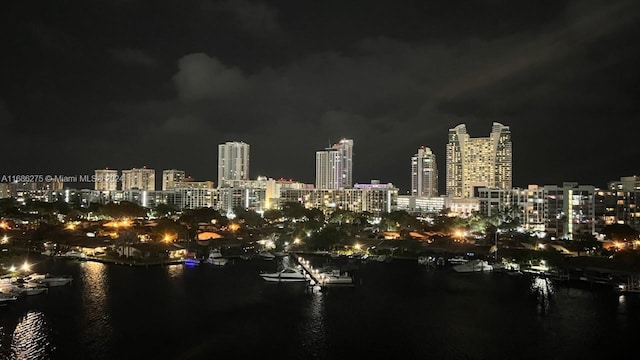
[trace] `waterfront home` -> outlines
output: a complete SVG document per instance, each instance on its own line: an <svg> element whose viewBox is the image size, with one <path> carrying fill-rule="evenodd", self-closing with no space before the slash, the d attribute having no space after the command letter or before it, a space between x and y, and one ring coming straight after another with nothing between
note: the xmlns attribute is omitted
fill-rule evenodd
<svg viewBox="0 0 640 360"><path fill-rule="evenodd" d="M186 257L187 250L183 247L177 244L151 243L138 243L134 244L123 244L115 246L115 250L118 255L122 257L144 259L161 260L180 259Z"/></svg>

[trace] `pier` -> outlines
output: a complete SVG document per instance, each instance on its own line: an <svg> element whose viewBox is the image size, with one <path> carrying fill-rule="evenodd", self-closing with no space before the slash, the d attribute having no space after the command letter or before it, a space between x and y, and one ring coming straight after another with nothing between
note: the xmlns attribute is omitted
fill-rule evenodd
<svg viewBox="0 0 640 360"><path fill-rule="evenodd" d="M305 274L310 280L310 284L312 287L317 286L322 290L331 287L354 287L355 285L352 277L319 273L318 270L313 268L307 260L297 254L292 253L290 257L300 266Z"/></svg>

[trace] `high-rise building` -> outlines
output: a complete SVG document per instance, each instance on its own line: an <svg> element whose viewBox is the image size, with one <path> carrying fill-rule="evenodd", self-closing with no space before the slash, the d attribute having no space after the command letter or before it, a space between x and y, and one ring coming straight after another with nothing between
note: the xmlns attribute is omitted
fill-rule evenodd
<svg viewBox="0 0 640 360"><path fill-rule="evenodd" d="M155 170L144 167L142 168L134 168L130 170L122 170L122 190L133 190L135 189L140 190L155 191Z"/></svg>
<svg viewBox="0 0 640 360"><path fill-rule="evenodd" d="M438 176L436 160L436 156L432 153L431 148L422 146L418 149L417 153L411 159L411 195L421 197L438 197Z"/></svg>
<svg viewBox="0 0 640 360"><path fill-rule="evenodd" d="M448 141L446 148L446 195L453 197L469 198L474 196L474 188L481 187L500 189L512 189L512 152L511 133L509 127L494 121L490 136L483 138L472 138L468 135L464 123L449 130Z"/></svg>
<svg viewBox="0 0 640 360"><path fill-rule="evenodd" d="M315 185L317 189L340 189L340 186L343 172L342 167L342 161L341 153L338 149L332 148L325 148L327 149L316 151L316 178Z"/></svg>
<svg viewBox="0 0 640 360"><path fill-rule="evenodd" d="M186 177L185 171L173 169L169 169L167 170L163 170L162 177L162 190L165 191L171 189L175 187L177 183L184 181Z"/></svg>
<svg viewBox="0 0 640 360"><path fill-rule="evenodd" d="M323 149L316 152L316 188L321 189L342 189L352 187L353 183L352 169L353 161L353 140L349 139L342 139L337 143L328 148Z"/></svg>
<svg viewBox="0 0 640 360"><path fill-rule="evenodd" d="M340 184L339 188L349 188L353 186L353 177L352 173L353 165L353 140L343 138L337 143L332 146L332 147L340 152L342 166L342 170Z"/></svg>
<svg viewBox="0 0 640 360"><path fill-rule="evenodd" d="M117 190L118 180L118 170L116 170L105 168L107 169L98 169L94 171L94 190L103 191L113 191Z"/></svg>
<svg viewBox="0 0 640 360"><path fill-rule="evenodd" d="M222 187L227 186L229 182L239 180L249 180L250 149L250 145L243 142L226 142L226 143L218 145L218 187Z"/></svg>

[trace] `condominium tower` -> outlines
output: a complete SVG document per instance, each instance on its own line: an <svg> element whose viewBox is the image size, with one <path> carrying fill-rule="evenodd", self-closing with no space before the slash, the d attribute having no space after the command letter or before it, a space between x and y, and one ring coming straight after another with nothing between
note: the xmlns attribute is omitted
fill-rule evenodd
<svg viewBox="0 0 640 360"><path fill-rule="evenodd" d="M165 191L169 189L175 188L177 184L184 181L186 177L185 171L173 169L169 169L167 170L163 170L162 177L162 190Z"/></svg>
<svg viewBox="0 0 640 360"><path fill-rule="evenodd" d="M422 197L438 197L438 176L436 160L436 156L432 152L430 148L422 146L418 149L417 153L411 159L411 195Z"/></svg>
<svg viewBox="0 0 640 360"><path fill-rule="evenodd" d="M353 140L349 139L344 139L328 148L323 149L316 152L316 180L315 184L317 189L342 189L352 187L353 183L352 170L353 148Z"/></svg>
<svg viewBox="0 0 640 360"><path fill-rule="evenodd" d="M155 170L144 167L142 168L134 168L130 170L122 170L122 190L131 190L136 189L140 190L155 191Z"/></svg>
<svg viewBox="0 0 640 360"><path fill-rule="evenodd" d="M226 142L226 143L218 145L218 187L226 186L231 182L239 180L249 180L249 169L250 159L249 155L250 149L250 145L243 142Z"/></svg>
<svg viewBox="0 0 640 360"><path fill-rule="evenodd" d="M499 189L510 189L512 185L512 150L511 133L509 127L494 121L490 137L478 138L471 138L467 132L464 123L449 130L448 141L446 148L446 195L454 197L468 198L474 196L474 187L483 187Z"/></svg>
<svg viewBox="0 0 640 360"><path fill-rule="evenodd" d="M117 190L118 180L118 170L113 170L108 168L106 169L101 169L95 170L94 175L94 190L103 191L113 191Z"/></svg>

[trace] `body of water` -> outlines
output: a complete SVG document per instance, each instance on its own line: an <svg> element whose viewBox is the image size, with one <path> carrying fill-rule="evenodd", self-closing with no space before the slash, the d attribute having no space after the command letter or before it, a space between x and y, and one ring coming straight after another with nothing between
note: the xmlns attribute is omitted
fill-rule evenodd
<svg viewBox="0 0 640 360"><path fill-rule="evenodd" d="M640 332L640 302L638 294L620 295L609 291L570 287L544 279L495 273L457 273L448 268L428 270L414 261L375 262L362 264L355 271L356 287L313 291L299 284L266 283L258 274L262 271L275 271L281 259L237 261L224 267L205 265L187 267L182 265L139 267L76 261L50 260L36 265L35 271L74 276L73 284L53 288L46 294L26 297L0 309L0 359L188 359L269 359L281 357L288 359L402 358L407 359L609 359L617 355L636 353ZM328 260L315 258L316 263Z"/></svg>

